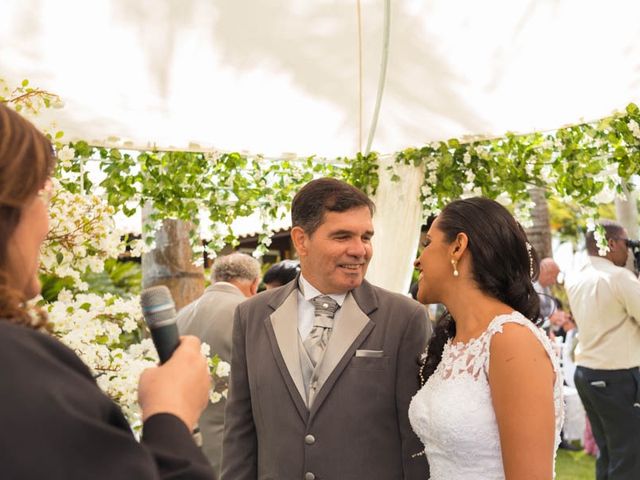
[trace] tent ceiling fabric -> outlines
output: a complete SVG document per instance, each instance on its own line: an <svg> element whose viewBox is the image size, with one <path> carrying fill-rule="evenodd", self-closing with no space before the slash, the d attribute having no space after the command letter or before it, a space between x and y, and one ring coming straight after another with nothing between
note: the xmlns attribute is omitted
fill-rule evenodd
<svg viewBox="0 0 640 480"><path fill-rule="evenodd" d="M3 0L0 18L0 75L14 85L26 77L35 85L62 96L66 107L48 113L39 122L45 127L53 118L69 138L103 142L112 137L133 141L135 145L186 148L193 142L205 147L278 156L285 152L335 157L358 152L358 33L355 1L333 0L212 1L208 0ZM499 135L507 131L547 130L569 123L600 118L640 98L640 7L638 0L601 2L577 0L445 1L396 0L392 2L390 46L386 85L373 150L386 153L432 141L467 135ZM364 131L365 143L377 92L382 44L384 1L362 0Z"/></svg>

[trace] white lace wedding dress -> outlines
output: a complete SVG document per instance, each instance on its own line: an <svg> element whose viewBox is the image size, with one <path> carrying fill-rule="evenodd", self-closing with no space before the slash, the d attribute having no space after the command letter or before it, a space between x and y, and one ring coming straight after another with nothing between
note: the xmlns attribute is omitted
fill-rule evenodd
<svg viewBox="0 0 640 480"><path fill-rule="evenodd" d="M528 327L541 342L550 357L556 374L554 388L556 423L555 431L556 447L560 441L560 434L563 418L562 381L558 360L545 333L518 312L495 317L481 336L466 343L453 344L451 340L445 345L441 362L434 373L412 399L409 409L409 416L413 429L423 442L430 467L432 480L493 480L504 479L500 440L488 382L490 340L494 334L502 331L502 326L509 321Z"/></svg>

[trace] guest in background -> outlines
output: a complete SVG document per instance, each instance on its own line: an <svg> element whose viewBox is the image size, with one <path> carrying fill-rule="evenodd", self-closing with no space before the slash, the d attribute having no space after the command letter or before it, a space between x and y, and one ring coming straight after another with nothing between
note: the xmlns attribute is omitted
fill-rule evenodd
<svg viewBox="0 0 640 480"><path fill-rule="evenodd" d="M555 306L549 318L549 325L545 329L548 333L551 340L556 342L555 338L560 338L561 342L564 343L566 339L568 330L569 331L576 326L570 314L564 310L564 306L561 300L556 297L552 297Z"/></svg>
<svg viewBox="0 0 640 480"><path fill-rule="evenodd" d="M300 266L299 261L293 260L283 260L271 266L264 274L263 281L266 290L285 285L296 278L300 270Z"/></svg>
<svg viewBox="0 0 640 480"><path fill-rule="evenodd" d="M575 355L575 384L590 421L592 432L600 452L596 461L596 479L637 480L640 476L640 282L634 274L625 268L629 252L627 245L628 235L623 226L611 220L602 220L600 224L604 229L608 252L601 256L593 231L587 232L586 241L588 260L580 270L567 277L565 284L572 312L579 330L579 340Z"/></svg>
<svg viewBox="0 0 640 480"><path fill-rule="evenodd" d="M574 318L569 312L562 326L562 331L564 334L564 341L562 345L562 363L565 382L568 386L575 388L574 378L576 365L575 364L575 351L577 347L578 339L578 330Z"/></svg>
<svg viewBox="0 0 640 480"><path fill-rule="evenodd" d="M585 424L585 429L583 442L584 446L584 451L589 455L596 457L600 454L592 432L590 423L587 417Z"/></svg>
<svg viewBox="0 0 640 480"><path fill-rule="evenodd" d="M255 295L260 281L260 264L254 257L243 253L234 253L216 258L212 269L211 284L200 298L180 310L177 320L179 330L182 335L193 335L209 345L211 355L216 354L225 362L231 362L231 352L233 317L237 306L248 298ZM203 450L219 477L222 453L222 440L224 429L224 410L226 401L223 399L215 403L209 403L201 416L198 424L203 436Z"/></svg>
<svg viewBox="0 0 640 480"><path fill-rule="evenodd" d="M556 306L552 292L551 287L556 284L560 270L556 262L551 258L548 257L541 260L540 265L540 272L538 280L534 282L534 287L540 298L540 318L544 327L548 327L550 317L553 313Z"/></svg>
<svg viewBox="0 0 640 480"><path fill-rule="evenodd" d="M570 358L572 341L575 330L575 325L570 314L564 310L563 302L558 297L552 297L555 307L552 313L549 317L549 325L545 328L553 345L556 349L557 354L561 360L564 382L565 385L573 387L573 375L575 371L575 366ZM566 439L564 429L561 433L561 441L558 448L573 451L580 451L582 448L573 444ZM565 418L566 423L570 418ZM565 400L567 393L565 390ZM573 329L573 333L569 334L570 333Z"/></svg>
<svg viewBox="0 0 640 480"><path fill-rule="evenodd" d="M2 397L0 416L0 477L10 479L46 479L50 480L85 479L212 479L214 473L192 439L191 431L206 403L210 382L205 359L200 353L200 343L195 337L184 337L169 361L163 365L143 372L139 385L139 399L144 424L140 443L135 439L122 412L97 386L92 373L76 354L46 333L47 321L45 313L26 304L41 291L38 276L40 249L48 232L48 204L53 192L50 177L55 161L50 142L27 121L0 103L0 390Z"/></svg>

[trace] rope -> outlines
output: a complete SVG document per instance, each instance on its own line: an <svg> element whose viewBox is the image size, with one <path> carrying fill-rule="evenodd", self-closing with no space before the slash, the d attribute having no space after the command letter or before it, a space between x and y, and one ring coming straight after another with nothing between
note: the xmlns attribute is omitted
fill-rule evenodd
<svg viewBox="0 0 640 480"><path fill-rule="evenodd" d="M359 99L358 108L358 151L362 151L363 129L363 72L362 49L362 32L361 9L361 4L360 0L357 0L356 5L357 13L358 47L358 95Z"/></svg>
<svg viewBox="0 0 640 480"><path fill-rule="evenodd" d="M366 148L364 152L365 156L369 154L375 133L385 84L389 49L390 25L390 0L385 0L384 21L383 46L381 60L380 72L376 102Z"/></svg>

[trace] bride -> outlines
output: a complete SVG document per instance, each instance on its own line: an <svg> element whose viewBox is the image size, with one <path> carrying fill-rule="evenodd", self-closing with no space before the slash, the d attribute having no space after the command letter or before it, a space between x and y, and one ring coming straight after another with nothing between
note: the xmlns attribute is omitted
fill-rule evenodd
<svg viewBox="0 0 640 480"><path fill-rule="evenodd" d="M424 444L433 480L551 479L554 475L555 452L560 439L563 411L561 392L562 382L557 359L546 336L534 323L539 313L539 299L531 284L538 274L537 257L522 228L505 208L496 202L482 197L451 202L430 226L422 254L414 264L420 273L418 300L425 304L442 303L448 308L434 330L421 371L422 387L410 403L409 416L413 428Z"/></svg>

